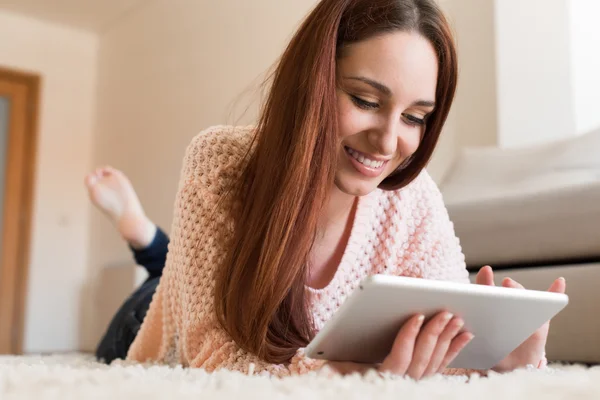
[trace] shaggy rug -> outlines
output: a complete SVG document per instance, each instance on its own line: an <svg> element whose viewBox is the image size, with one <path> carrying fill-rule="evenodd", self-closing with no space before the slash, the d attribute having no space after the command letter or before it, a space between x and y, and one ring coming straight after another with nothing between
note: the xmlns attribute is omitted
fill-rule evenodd
<svg viewBox="0 0 600 400"><path fill-rule="evenodd" d="M553 365L543 371L525 369L502 375L493 374L486 378L475 376L471 378L438 376L417 382L401 378L381 378L374 374L366 376L331 377L322 372L299 377L276 379L249 376L226 371L210 374L198 369L171 368L163 366L145 366L116 362L109 366L97 363L88 355L65 355L12 357L0 357L0 400L42 399L112 399L142 400L161 399L233 399L237 400L268 399L402 399L483 399L488 400L503 399L600 399L600 367L568 366Z"/></svg>

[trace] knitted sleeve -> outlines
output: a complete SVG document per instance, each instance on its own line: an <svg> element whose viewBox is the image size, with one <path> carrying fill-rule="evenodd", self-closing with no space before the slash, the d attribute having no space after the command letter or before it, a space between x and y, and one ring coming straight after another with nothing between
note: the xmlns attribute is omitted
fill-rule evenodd
<svg viewBox="0 0 600 400"><path fill-rule="evenodd" d="M143 362L157 362L201 368L210 371L225 369L242 372L280 376L305 373L320 368L324 363L305 357L303 348L286 364L271 364L242 349L219 324L215 313L214 300L215 273L226 257L227 243L233 229L233 222L228 218L230 203L222 201L226 186L238 178L250 142L247 128L214 127L197 135L186 150L176 199L169 251L165 268L155 295L139 332L128 353L128 359Z"/></svg>
<svg viewBox="0 0 600 400"><path fill-rule="evenodd" d="M281 377L304 374L321 369L325 363L324 361L311 359L305 356L303 348L299 349L289 363L281 364L272 364L264 361L255 355L248 352L242 349L229 337L225 331L220 328L215 327L210 334L212 338L210 353L205 357L199 355L196 359L192 360L190 366L203 368L210 372L220 369L224 369L241 372L247 374L253 374L277 377Z"/></svg>

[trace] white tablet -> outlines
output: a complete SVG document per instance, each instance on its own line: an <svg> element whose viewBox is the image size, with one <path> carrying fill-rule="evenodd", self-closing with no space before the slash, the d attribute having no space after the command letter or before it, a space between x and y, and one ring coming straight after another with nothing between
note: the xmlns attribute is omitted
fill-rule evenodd
<svg viewBox="0 0 600 400"><path fill-rule="evenodd" d="M568 304L568 296L564 294L459 283L383 275L376 275L366 278L341 306L306 348L307 357L332 361L347 361L376 364L382 362L391 349L395 338L404 322L418 312L429 318L441 311L448 311L463 318L465 325L462 329L473 333L474 338L448 367L487 370L495 366L546 322L552 318Z"/></svg>

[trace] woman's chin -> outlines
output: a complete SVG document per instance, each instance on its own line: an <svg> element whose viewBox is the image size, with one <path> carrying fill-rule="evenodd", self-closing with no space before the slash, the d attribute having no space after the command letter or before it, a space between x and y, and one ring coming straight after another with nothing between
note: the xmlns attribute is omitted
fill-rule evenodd
<svg viewBox="0 0 600 400"><path fill-rule="evenodd" d="M377 189L378 182L373 181L363 181L356 179L348 179L348 177L336 177L335 182L336 187L342 192L346 194L359 197L367 195L371 193Z"/></svg>

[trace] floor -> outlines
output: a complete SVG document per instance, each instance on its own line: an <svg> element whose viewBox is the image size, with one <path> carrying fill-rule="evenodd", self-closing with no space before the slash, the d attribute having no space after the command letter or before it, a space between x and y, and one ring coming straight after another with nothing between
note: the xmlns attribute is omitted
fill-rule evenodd
<svg viewBox="0 0 600 400"><path fill-rule="evenodd" d="M223 372L209 374L197 369L170 368L163 366L143 366L117 362L110 366L97 363L88 355L72 354L47 356L0 357L0 400L49 399L124 399L131 400L172 399L263 399L267 398L290 399L412 399L483 399L487 400L504 399L600 399L600 367L551 365L546 371L522 370L503 375L494 374L486 378L474 377L469 381L464 377L448 377L438 376L419 382L399 378L393 379L384 379L374 376L330 377L323 373L284 379L271 379L263 377L250 377L239 373Z"/></svg>

